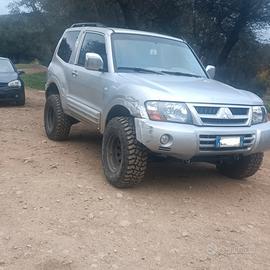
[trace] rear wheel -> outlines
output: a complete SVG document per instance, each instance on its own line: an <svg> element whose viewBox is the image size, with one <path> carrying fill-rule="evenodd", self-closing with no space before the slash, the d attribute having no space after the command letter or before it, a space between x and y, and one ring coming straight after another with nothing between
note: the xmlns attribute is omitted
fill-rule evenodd
<svg viewBox="0 0 270 270"><path fill-rule="evenodd" d="M102 148L102 159L105 176L112 185L119 188L124 188L131 187L141 182L145 174L147 163L147 149L142 144L137 141L135 132L134 121L132 117L116 117L109 122L104 133Z"/></svg>
<svg viewBox="0 0 270 270"><path fill-rule="evenodd" d="M238 179L242 179L250 177L254 175L260 168L262 164L264 155L263 153L256 153L258 154L254 154L247 156L240 157L238 160L224 161L221 163L217 165L217 168L220 173L228 177Z"/></svg>
<svg viewBox="0 0 270 270"><path fill-rule="evenodd" d="M49 139L56 141L61 141L67 139L69 135L71 126L72 124L70 117L64 113L62 107L60 97L59 95L52 95L47 98L45 106L44 116L45 130L47 135Z"/></svg>

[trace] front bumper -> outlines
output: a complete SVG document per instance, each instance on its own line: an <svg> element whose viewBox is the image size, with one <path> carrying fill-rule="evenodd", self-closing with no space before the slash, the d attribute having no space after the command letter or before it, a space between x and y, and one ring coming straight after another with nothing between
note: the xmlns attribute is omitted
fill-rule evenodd
<svg viewBox="0 0 270 270"><path fill-rule="evenodd" d="M23 93L24 89L23 87L21 88L17 88L1 87L0 90L0 102L4 101L9 102L19 100Z"/></svg>
<svg viewBox="0 0 270 270"><path fill-rule="evenodd" d="M187 160L200 156L217 156L241 154L248 155L254 153L264 152L270 149L270 122L248 127L213 127L199 126L162 122L157 122L145 119L136 118L135 121L137 140L143 144L153 152L164 154L182 159ZM245 139L243 146L229 149L224 148L224 149L217 148L211 143L215 143L216 136L229 136L227 135L240 136ZM166 145L162 145L160 141L161 136L165 134L171 135L172 140ZM209 145L204 145L206 143Z"/></svg>

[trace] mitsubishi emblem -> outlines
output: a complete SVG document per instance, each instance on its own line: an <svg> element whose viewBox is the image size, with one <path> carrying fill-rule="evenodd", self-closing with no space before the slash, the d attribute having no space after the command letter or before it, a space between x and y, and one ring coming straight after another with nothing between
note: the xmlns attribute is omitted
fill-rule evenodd
<svg viewBox="0 0 270 270"><path fill-rule="evenodd" d="M220 108L220 109L217 116L219 117L217 118L224 119L233 119L233 115L230 109L229 108L225 108L224 107Z"/></svg>

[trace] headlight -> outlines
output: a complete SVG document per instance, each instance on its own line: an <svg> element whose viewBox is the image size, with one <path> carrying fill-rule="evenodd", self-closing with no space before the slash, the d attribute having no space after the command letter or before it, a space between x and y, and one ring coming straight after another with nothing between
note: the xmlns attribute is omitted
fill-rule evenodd
<svg viewBox="0 0 270 270"><path fill-rule="evenodd" d="M266 122L268 121L268 117L266 108L263 106L253 106L252 109L252 125L260 124L261 123Z"/></svg>
<svg viewBox="0 0 270 270"><path fill-rule="evenodd" d="M148 115L151 120L158 121L178 122L179 123L188 123L188 124L192 123L192 117L190 112L186 104L184 103L161 102L155 101L149 101L147 102L146 103L146 108Z"/></svg>
<svg viewBox="0 0 270 270"><path fill-rule="evenodd" d="M20 80L15 80L8 83L9 88L10 87L15 88L20 88L22 85Z"/></svg>

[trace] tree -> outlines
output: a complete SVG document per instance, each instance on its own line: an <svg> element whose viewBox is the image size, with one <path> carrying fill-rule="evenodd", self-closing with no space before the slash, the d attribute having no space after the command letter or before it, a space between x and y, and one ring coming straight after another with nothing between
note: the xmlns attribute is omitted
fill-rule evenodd
<svg viewBox="0 0 270 270"><path fill-rule="evenodd" d="M75 22L98 21L110 26L125 27L143 30L159 32L186 39L203 59L207 59L204 64L217 64L217 78L238 86L238 81L243 85L247 82L249 86L253 87L257 72L260 67L260 62L255 58L261 55L262 49L254 34L254 29L258 29L266 24L270 24L270 0L146 0L14 0L10 6L11 11L16 14L23 13L27 11L32 15L28 17L28 25L22 24L17 35L24 39L24 44L28 44L26 48L10 46L10 51L6 45L5 50L15 53L28 59L37 56L43 61L48 62L58 40L65 29ZM4 25L0 23L1 38L6 32ZM7 43L3 41L0 45L0 53L2 47ZM14 35L13 42L17 42ZM260 61L265 62L265 57ZM12 27L16 28L16 22ZM6 39L11 41L11 37ZM26 39L31 39L29 43Z"/></svg>
<svg viewBox="0 0 270 270"><path fill-rule="evenodd" d="M217 66L223 66L226 62L232 50L239 40L242 33L251 28L257 28L265 24L270 23L270 0L233 0L227 1L215 0L194 0L196 12L200 22L196 24L201 26L196 35L209 37L209 34L214 37L209 39L210 41L221 42L221 48L219 54L215 60ZM204 44L202 45L212 49L214 44ZM213 30L209 33L204 33L210 29Z"/></svg>

